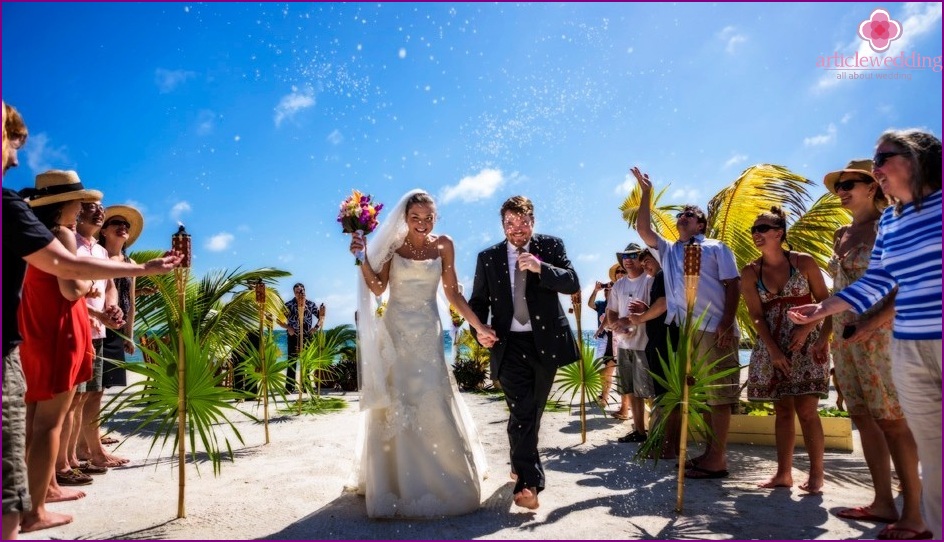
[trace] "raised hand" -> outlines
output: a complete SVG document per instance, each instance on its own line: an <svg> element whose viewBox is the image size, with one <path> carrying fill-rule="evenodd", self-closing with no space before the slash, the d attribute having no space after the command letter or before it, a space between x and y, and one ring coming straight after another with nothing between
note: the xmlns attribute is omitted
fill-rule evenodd
<svg viewBox="0 0 944 542"><path fill-rule="evenodd" d="M652 188L652 183L649 179L648 175L641 172L637 165L630 170L636 179L639 185L642 192L649 192Z"/></svg>
<svg viewBox="0 0 944 542"><path fill-rule="evenodd" d="M166 251L162 257L153 259L145 262L144 267L147 275L160 274L170 271L179 266L183 259L183 254L175 250Z"/></svg>

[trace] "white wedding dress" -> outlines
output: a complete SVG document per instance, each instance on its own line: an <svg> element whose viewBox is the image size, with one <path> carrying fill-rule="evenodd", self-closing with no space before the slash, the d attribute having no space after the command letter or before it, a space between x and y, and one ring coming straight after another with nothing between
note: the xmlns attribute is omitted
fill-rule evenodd
<svg viewBox="0 0 944 542"><path fill-rule="evenodd" d="M480 483L485 475L484 453L468 410L459 396L444 355L443 332L437 303L442 267L441 258L420 261L407 259L394 254L391 261L388 305L379 323L378 344L380 355L390 369L384 380L389 398L387 406L364 410L365 422L360 451L361 455L357 476L357 489L366 496L367 513L371 517L429 517L464 514L480 507Z"/></svg>

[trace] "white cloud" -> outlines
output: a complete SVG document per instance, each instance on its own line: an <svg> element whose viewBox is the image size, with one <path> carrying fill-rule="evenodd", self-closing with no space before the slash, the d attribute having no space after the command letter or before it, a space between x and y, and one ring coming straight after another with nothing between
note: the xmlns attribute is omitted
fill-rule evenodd
<svg viewBox="0 0 944 542"><path fill-rule="evenodd" d="M222 232L209 238L206 244L207 249L214 252L219 252L227 249L231 245L235 238L232 234L226 232Z"/></svg>
<svg viewBox="0 0 944 542"><path fill-rule="evenodd" d="M725 49L728 54L733 54L738 46L747 41L747 37L742 34L738 34L734 26L726 26L718 35L718 37L725 42Z"/></svg>
<svg viewBox="0 0 944 542"><path fill-rule="evenodd" d="M303 93L299 93L297 88L293 86L291 93L282 97L279 103L275 108L274 122L277 127L286 119L292 120L297 112L315 105L315 97L309 92Z"/></svg>
<svg viewBox="0 0 944 542"><path fill-rule="evenodd" d="M18 156L25 154L26 163L32 173L35 174L41 173L51 169L64 169L68 167L69 161L65 147L53 147L50 142L49 137L44 133L39 133L34 135L30 135L28 144L19 152Z"/></svg>
<svg viewBox="0 0 944 542"><path fill-rule="evenodd" d="M339 130L335 129L326 137L327 141L333 145L338 145L344 141L344 137Z"/></svg>
<svg viewBox="0 0 944 542"><path fill-rule="evenodd" d="M726 161L723 167L725 169L736 165L745 162L749 156L742 154L734 154L731 158Z"/></svg>
<svg viewBox="0 0 944 542"><path fill-rule="evenodd" d="M859 38L855 27L849 32L853 39L844 46L838 47L836 52L844 56L855 56L856 52L862 57L897 57L904 51L906 58L910 53L914 42L931 32L940 28L942 16L942 3L915 3L904 4L904 10L902 14L891 13L893 19L898 20L902 28L902 33L901 37L891 42L889 49L881 54L875 53L871 48L868 41ZM833 70L825 73L814 86L814 90L821 91L836 87L842 81L836 78L837 71ZM871 14L871 10L862 16L863 21Z"/></svg>
<svg viewBox="0 0 944 542"><path fill-rule="evenodd" d="M804 146L819 146L832 143L836 141L837 130L835 124L831 123L827 128L826 133L804 138L803 142Z"/></svg>
<svg viewBox="0 0 944 542"><path fill-rule="evenodd" d="M174 220L179 221L184 213L189 213L192 209L189 203L185 201L182 201L175 204L170 211L170 215Z"/></svg>
<svg viewBox="0 0 944 542"><path fill-rule="evenodd" d="M620 184L613 190L616 195L626 196L637 186L637 182L635 178L632 174L628 173L624 176L624 181Z"/></svg>
<svg viewBox="0 0 944 542"><path fill-rule="evenodd" d="M851 113L846 113L842 118L840 121L841 124L846 124L855 116Z"/></svg>
<svg viewBox="0 0 944 542"><path fill-rule="evenodd" d="M217 115L211 110L204 109L199 111L197 119L197 126L196 130L198 135L209 135L215 130Z"/></svg>
<svg viewBox="0 0 944 542"><path fill-rule="evenodd" d="M442 194L441 200L444 204L456 199L460 200L467 203L485 199L493 195L498 188L505 182L501 171L496 169L483 169L477 175L464 177L459 181L457 185L444 187Z"/></svg>
<svg viewBox="0 0 944 542"><path fill-rule="evenodd" d="M161 93L169 93L176 89L178 86L197 75L195 72L183 70L170 70L158 67L155 71L155 81Z"/></svg>
<svg viewBox="0 0 944 542"><path fill-rule="evenodd" d="M688 188L682 187L674 190L670 196L670 200L677 201L684 203L699 202L700 192L697 188Z"/></svg>

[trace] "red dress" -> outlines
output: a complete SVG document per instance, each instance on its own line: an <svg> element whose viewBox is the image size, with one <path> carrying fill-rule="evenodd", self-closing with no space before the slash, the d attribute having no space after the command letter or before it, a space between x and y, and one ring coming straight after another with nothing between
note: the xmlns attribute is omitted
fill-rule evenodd
<svg viewBox="0 0 944 542"><path fill-rule="evenodd" d="M27 386L26 403L52 399L54 395L70 390L78 384L91 379L94 350L92 346L89 316L85 298L70 302L60 292L57 277L32 266L27 266L18 313L18 324L23 339L20 345L20 355Z"/></svg>

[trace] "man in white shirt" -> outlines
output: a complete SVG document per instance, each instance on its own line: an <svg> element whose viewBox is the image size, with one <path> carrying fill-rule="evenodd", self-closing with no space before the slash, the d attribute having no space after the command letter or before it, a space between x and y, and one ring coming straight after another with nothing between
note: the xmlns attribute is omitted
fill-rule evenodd
<svg viewBox="0 0 944 542"><path fill-rule="evenodd" d="M667 305L666 323L677 326L682 323L686 310L683 268L684 246L692 241L701 246L701 270L694 310L695 317L705 312L696 340L698 347L695 357L707 356L708 363L718 361L713 368L714 374L738 366L738 330L735 320L740 291L739 271L731 250L720 241L705 238L707 218L701 209L692 205L685 206L677 216L678 242L671 242L654 232L651 226L651 200L652 182L635 166L632 171L641 189L641 200L636 222L637 232L648 246L658 250L664 275ZM738 403L739 387L739 375L737 371L727 377L714 381L706 400L711 409L707 420L713 435L702 455L691 460L686 474L687 478L703 479L727 477L726 447L732 407Z"/></svg>
<svg viewBox="0 0 944 542"><path fill-rule="evenodd" d="M646 441L647 435L645 423L645 400L654 396L653 385L645 352L647 338L645 326L632 324L629 320L629 306L633 301L640 300L648 304L652 278L645 273L638 259L644 248L636 243L630 243L623 251L616 254L618 260L628 274L617 281L611 290L607 307L607 325L613 331L616 343L619 380L622 396L621 409L613 414L617 419L628 419L629 409L632 413L634 429L617 441L623 443Z"/></svg>

